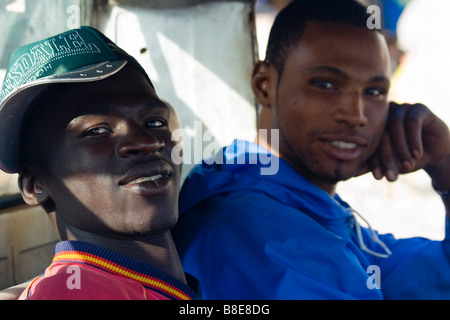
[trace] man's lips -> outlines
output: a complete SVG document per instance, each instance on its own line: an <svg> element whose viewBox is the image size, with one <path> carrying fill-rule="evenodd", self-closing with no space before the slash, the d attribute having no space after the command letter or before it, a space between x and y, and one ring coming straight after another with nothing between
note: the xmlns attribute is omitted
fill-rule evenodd
<svg viewBox="0 0 450 320"><path fill-rule="evenodd" d="M343 149L352 149L358 146L357 144L351 142L339 141L332 141L331 144L336 147Z"/></svg>
<svg viewBox="0 0 450 320"><path fill-rule="evenodd" d="M146 195L154 195L168 191L173 177L173 169L168 163L162 160L157 160L139 164L128 171L120 180L119 185L135 193Z"/></svg>
<svg viewBox="0 0 450 320"><path fill-rule="evenodd" d="M324 152L328 155L338 160L347 161L357 160L361 155L364 149L368 144L368 140L360 136L355 135L333 134L328 135L324 135L320 137Z"/></svg>
<svg viewBox="0 0 450 320"><path fill-rule="evenodd" d="M138 184L144 182L151 181L155 181L160 179L164 177L166 175L160 174L162 173L157 173L157 174L147 177L141 177L131 181L123 185L127 185Z"/></svg>

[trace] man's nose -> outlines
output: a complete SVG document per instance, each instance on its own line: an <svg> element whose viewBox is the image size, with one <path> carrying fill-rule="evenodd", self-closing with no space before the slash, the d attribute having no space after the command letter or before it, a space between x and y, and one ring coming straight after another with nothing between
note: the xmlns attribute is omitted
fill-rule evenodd
<svg viewBox="0 0 450 320"><path fill-rule="evenodd" d="M125 128L122 136L117 147L117 154L121 157L129 157L146 155L154 153L160 151L165 147L165 143L161 140L156 137L147 129L136 124L132 124L134 125L129 125Z"/></svg>
<svg viewBox="0 0 450 320"><path fill-rule="evenodd" d="M365 109L364 100L362 94L358 92L353 92L348 94L343 98L342 98L337 107L335 113L335 119L337 122L341 122L345 123L351 127L360 127L366 125L368 121L368 119L365 113Z"/></svg>

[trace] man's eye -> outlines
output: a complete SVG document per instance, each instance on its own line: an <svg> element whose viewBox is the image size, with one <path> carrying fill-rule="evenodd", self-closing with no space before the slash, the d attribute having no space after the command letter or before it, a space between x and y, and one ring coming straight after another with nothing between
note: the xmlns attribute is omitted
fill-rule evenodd
<svg viewBox="0 0 450 320"><path fill-rule="evenodd" d="M145 127L148 128L155 128L162 127L166 125L166 121L163 120L153 119L151 120L150 120L145 123Z"/></svg>
<svg viewBox="0 0 450 320"><path fill-rule="evenodd" d="M323 80L314 80L310 82L315 86L322 89L335 89L336 87L331 81Z"/></svg>
<svg viewBox="0 0 450 320"><path fill-rule="evenodd" d="M377 88L368 88L370 89L366 89L365 91L367 95L375 97L379 97L384 95L385 91Z"/></svg>
<svg viewBox="0 0 450 320"><path fill-rule="evenodd" d="M89 129L84 132L83 136L96 136L106 134L111 132L111 130L107 128L103 127L97 127Z"/></svg>

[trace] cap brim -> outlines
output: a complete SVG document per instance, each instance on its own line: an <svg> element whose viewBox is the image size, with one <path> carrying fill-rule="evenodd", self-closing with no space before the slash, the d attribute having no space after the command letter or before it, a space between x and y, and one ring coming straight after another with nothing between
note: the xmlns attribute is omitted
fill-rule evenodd
<svg viewBox="0 0 450 320"><path fill-rule="evenodd" d="M115 74L119 71L127 64L127 60L119 60L115 61L108 61L93 65L86 66L77 70L65 73L42 78L25 84L10 92L3 100L0 104L0 169L8 173L17 173L19 169L20 136L23 119L34 99L44 90L53 84L64 83L74 83L98 81L109 77Z"/></svg>

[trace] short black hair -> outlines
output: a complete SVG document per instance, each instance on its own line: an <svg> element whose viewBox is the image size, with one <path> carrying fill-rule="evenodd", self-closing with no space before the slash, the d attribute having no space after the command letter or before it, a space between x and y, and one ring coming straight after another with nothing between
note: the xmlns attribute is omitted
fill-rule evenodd
<svg viewBox="0 0 450 320"><path fill-rule="evenodd" d="M266 53L265 62L272 64L280 75L283 71L285 60L290 49L297 45L304 31L306 24L311 21L317 22L336 23L348 24L354 26L367 28L367 20L369 17L366 6L356 0L294 0L278 13L270 32Z"/></svg>

